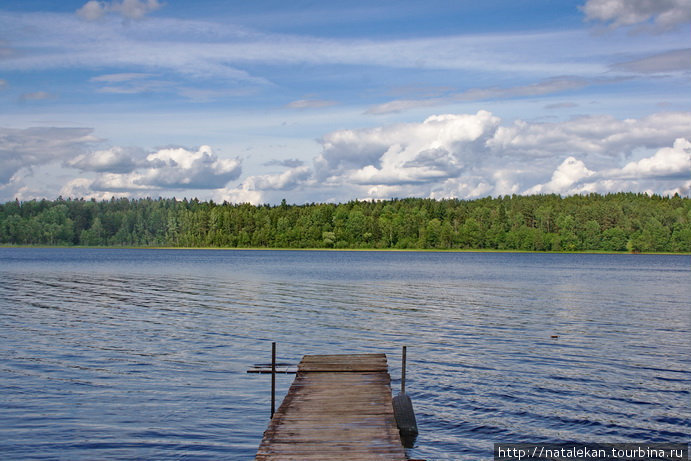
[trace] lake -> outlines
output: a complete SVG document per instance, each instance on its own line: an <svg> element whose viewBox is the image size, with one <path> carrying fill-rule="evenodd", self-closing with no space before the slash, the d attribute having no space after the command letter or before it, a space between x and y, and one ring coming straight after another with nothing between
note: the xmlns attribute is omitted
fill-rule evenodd
<svg viewBox="0 0 691 461"><path fill-rule="evenodd" d="M400 346L408 345L407 389L415 408L420 434L409 456L431 460L491 460L494 442L688 442L691 425L691 257L670 255L608 255L491 253L74 249L0 248L0 448L4 459L121 459L252 460L270 417L270 376L245 373L252 364L270 361L272 340L278 343L278 360L296 364L304 354L385 352L388 356L394 392L400 390ZM279 403L294 376L279 375Z"/></svg>

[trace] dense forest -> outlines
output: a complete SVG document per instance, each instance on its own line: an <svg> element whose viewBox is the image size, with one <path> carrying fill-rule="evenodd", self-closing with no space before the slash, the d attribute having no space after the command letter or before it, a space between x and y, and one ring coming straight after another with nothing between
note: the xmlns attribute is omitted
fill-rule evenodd
<svg viewBox="0 0 691 461"><path fill-rule="evenodd" d="M382 201L353 201L341 204L321 204L289 205L284 201L278 206L204 202L196 200L157 199L67 200L10 202L0 205L0 245L227 247L296 248L486 249L540 251L621 251L644 252L691 252L691 199L687 198L628 193L603 195L596 194L562 197L558 195L510 196L472 200L440 200L411 198Z"/></svg>

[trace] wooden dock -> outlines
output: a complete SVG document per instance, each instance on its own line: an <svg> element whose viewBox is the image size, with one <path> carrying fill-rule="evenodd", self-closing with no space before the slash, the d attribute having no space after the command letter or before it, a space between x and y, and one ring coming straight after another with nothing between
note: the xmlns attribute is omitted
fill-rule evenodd
<svg viewBox="0 0 691 461"><path fill-rule="evenodd" d="M376 460L405 461L406 457L400 438L393 412L389 372L385 354L362 354L358 355L306 355L298 366L297 375L281 405L272 418L262 440L255 459L260 461L297 460L353 460L372 461Z"/></svg>

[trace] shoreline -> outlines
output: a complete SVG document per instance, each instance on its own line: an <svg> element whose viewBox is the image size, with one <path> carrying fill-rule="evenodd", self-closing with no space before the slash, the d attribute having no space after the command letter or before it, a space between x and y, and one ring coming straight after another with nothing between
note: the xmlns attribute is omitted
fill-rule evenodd
<svg viewBox="0 0 691 461"><path fill-rule="evenodd" d="M183 247L161 246L95 246L23 245L0 245L0 249L8 248L25 249L87 249L118 250L171 250L204 251L218 250L223 251L302 251L307 252L311 251L332 252L415 252L438 253L504 253L509 254L513 253L520 254L565 254L582 255L586 254L617 255L668 255L691 256L691 252L640 252L636 253L628 251L602 251L598 250L586 251L540 251L518 250L482 249L442 249L436 248L426 249L422 248L418 249L376 248L296 248L284 247L280 248L260 247Z"/></svg>

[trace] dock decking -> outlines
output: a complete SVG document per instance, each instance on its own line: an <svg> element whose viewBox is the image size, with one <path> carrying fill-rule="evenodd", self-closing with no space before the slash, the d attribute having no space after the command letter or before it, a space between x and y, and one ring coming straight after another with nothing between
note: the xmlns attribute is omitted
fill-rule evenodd
<svg viewBox="0 0 691 461"><path fill-rule="evenodd" d="M262 440L255 459L259 461L298 460L353 460L372 461L376 460L405 461L406 457L400 438L393 412L390 382L386 354L360 354L356 355L307 355L299 362L297 375L281 405L272 418Z"/></svg>

